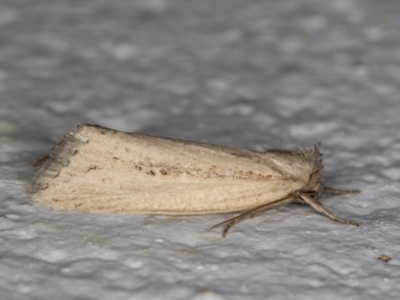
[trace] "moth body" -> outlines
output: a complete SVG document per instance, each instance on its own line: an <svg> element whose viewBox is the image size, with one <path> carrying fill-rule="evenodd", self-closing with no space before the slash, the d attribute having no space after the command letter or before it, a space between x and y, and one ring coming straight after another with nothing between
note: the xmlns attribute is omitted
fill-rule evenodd
<svg viewBox="0 0 400 300"><path fill-rule="evenodd" d="M92 212L135 214L155 214L186 215L237 212L253 213L289 203L297 199L309 204L321 212L338 221L354 224L339 218L326 211L317 200L324 187L320 181L322 161L319 149L287 151L275 150L256 152L176 139L121 132L94 125L81 124L75 127L60 141L44 159L40 160L33 182L33 199L38 203L58 209L77 210ZM241 218L229 220L228 228Z"/></svg>

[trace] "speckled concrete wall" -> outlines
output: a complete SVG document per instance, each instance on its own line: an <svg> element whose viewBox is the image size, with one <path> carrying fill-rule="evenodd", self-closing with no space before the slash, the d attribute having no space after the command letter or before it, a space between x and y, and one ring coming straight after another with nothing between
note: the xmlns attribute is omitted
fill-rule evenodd
<svg viewBox="0 0 400 300"><path fill-rule="evenodd" d="M400 268L400 2L376 0L337 0L228 1L128 0L103 1L1 0L0 7L0 291L2 299L283 299L398 299ZM33 203L28 192L34 170L31 163L47 152L58 139L74 125L81 122L95 123L115 129L190 139L249 149L310 147L321 140L325 165L323 180L330 186L362 189L362 194L321 199L327 208L362 225L358 228L333 222L304 205L291 205L263 213L233 227L226 239L222 238L220 229L209 230L211 226L235 214L187 217L104 215L57 211ZM382 253L393 258L386 263L378 259Z"/></svg>

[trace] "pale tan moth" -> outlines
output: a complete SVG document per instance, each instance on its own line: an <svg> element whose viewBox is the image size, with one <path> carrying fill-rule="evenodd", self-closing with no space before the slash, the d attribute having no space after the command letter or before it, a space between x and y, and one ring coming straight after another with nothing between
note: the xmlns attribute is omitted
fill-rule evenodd
<svg viewBox="0 0 400 300"><path fill-rule="evenodd" d="M259 212L297 201L308 204L321 213L336 221L353 225L359 224L341 218L326 210L318 200L321 193L339 194L358 193L358 190L339 190L326 187L321 182L322 156L317 145L313 149L292 151L278 150L270 150L259 152L231 148L198 142L122 132L95 125L82 124L76 126L55 145L49 154L37 162L38 167L33 180L33 198L36 202L58 209L77 210L94 212L137 214L191 215L236 212L242 212L237 216L212 227L224 225L223 237L232 225L246 217L250 217Z"/></svg>

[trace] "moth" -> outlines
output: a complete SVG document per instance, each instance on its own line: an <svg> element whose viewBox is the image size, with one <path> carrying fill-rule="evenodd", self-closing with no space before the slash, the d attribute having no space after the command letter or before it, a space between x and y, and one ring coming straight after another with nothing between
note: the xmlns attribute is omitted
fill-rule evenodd
<svg viewBox="0 0 400 300"><path fill-rule="evenodd" d="M138 214L190 215L241 212L237 216L211 227L225 225L223 232L224 237L234 224L247 217L252 217L257 213L296 201L308 204L319 212L336 221L359 226L354 222L341 218L327 210L318 200L323 191L334 195L358 193L358 190L342 190L330 188L322 184L320 178L323 167L321 154L318 145L311 149L289 151L283 150L270 150L259 152L238 149L185 140L122 132L95 125L82 124L76 126L55 145L50 153L37 162L37 170L34 176L32 188L33 199L38 203L58 209L105 213Z"/></svg>

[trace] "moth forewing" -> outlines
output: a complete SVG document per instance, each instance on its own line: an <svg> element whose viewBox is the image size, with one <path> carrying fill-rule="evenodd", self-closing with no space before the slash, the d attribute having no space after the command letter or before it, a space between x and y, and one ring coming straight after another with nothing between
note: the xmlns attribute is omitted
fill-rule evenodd
<svg viewBox="0 0 400 300"><path fill-rule="evenodd" d="M98 126L85 124L77 126L58 143L54 147L50 153L40 164L33 181L33 197L36 202L55 208L99 212L135 214L161 214L184 215L218 213L253 210L262 207L268 208L268 204L275 206L278 199L296 199L303 191L317 197L321 191L320 176L322 164L318 148L301 151L269 151L262 153L182 140L121 132Z"/></svg>
<svg viewBox="0 0 400 300"><path fill-rule="evenodd" d="M233 149L198 143L134 134L129 134L92 126L85 125L76 128L58 144L50 155L49 162L39 174L34 183L36 192L33 197L37 202L62 209L75 209L89 211L143 214L196 214L219 213L246 210L284 196L305 185L302 181L284 178L279 169L274 170L265 166L271 163L269 156L249 151ZM62 156L62 164L55 166ZM47 171L57 169L57 174Z"/></svg>

